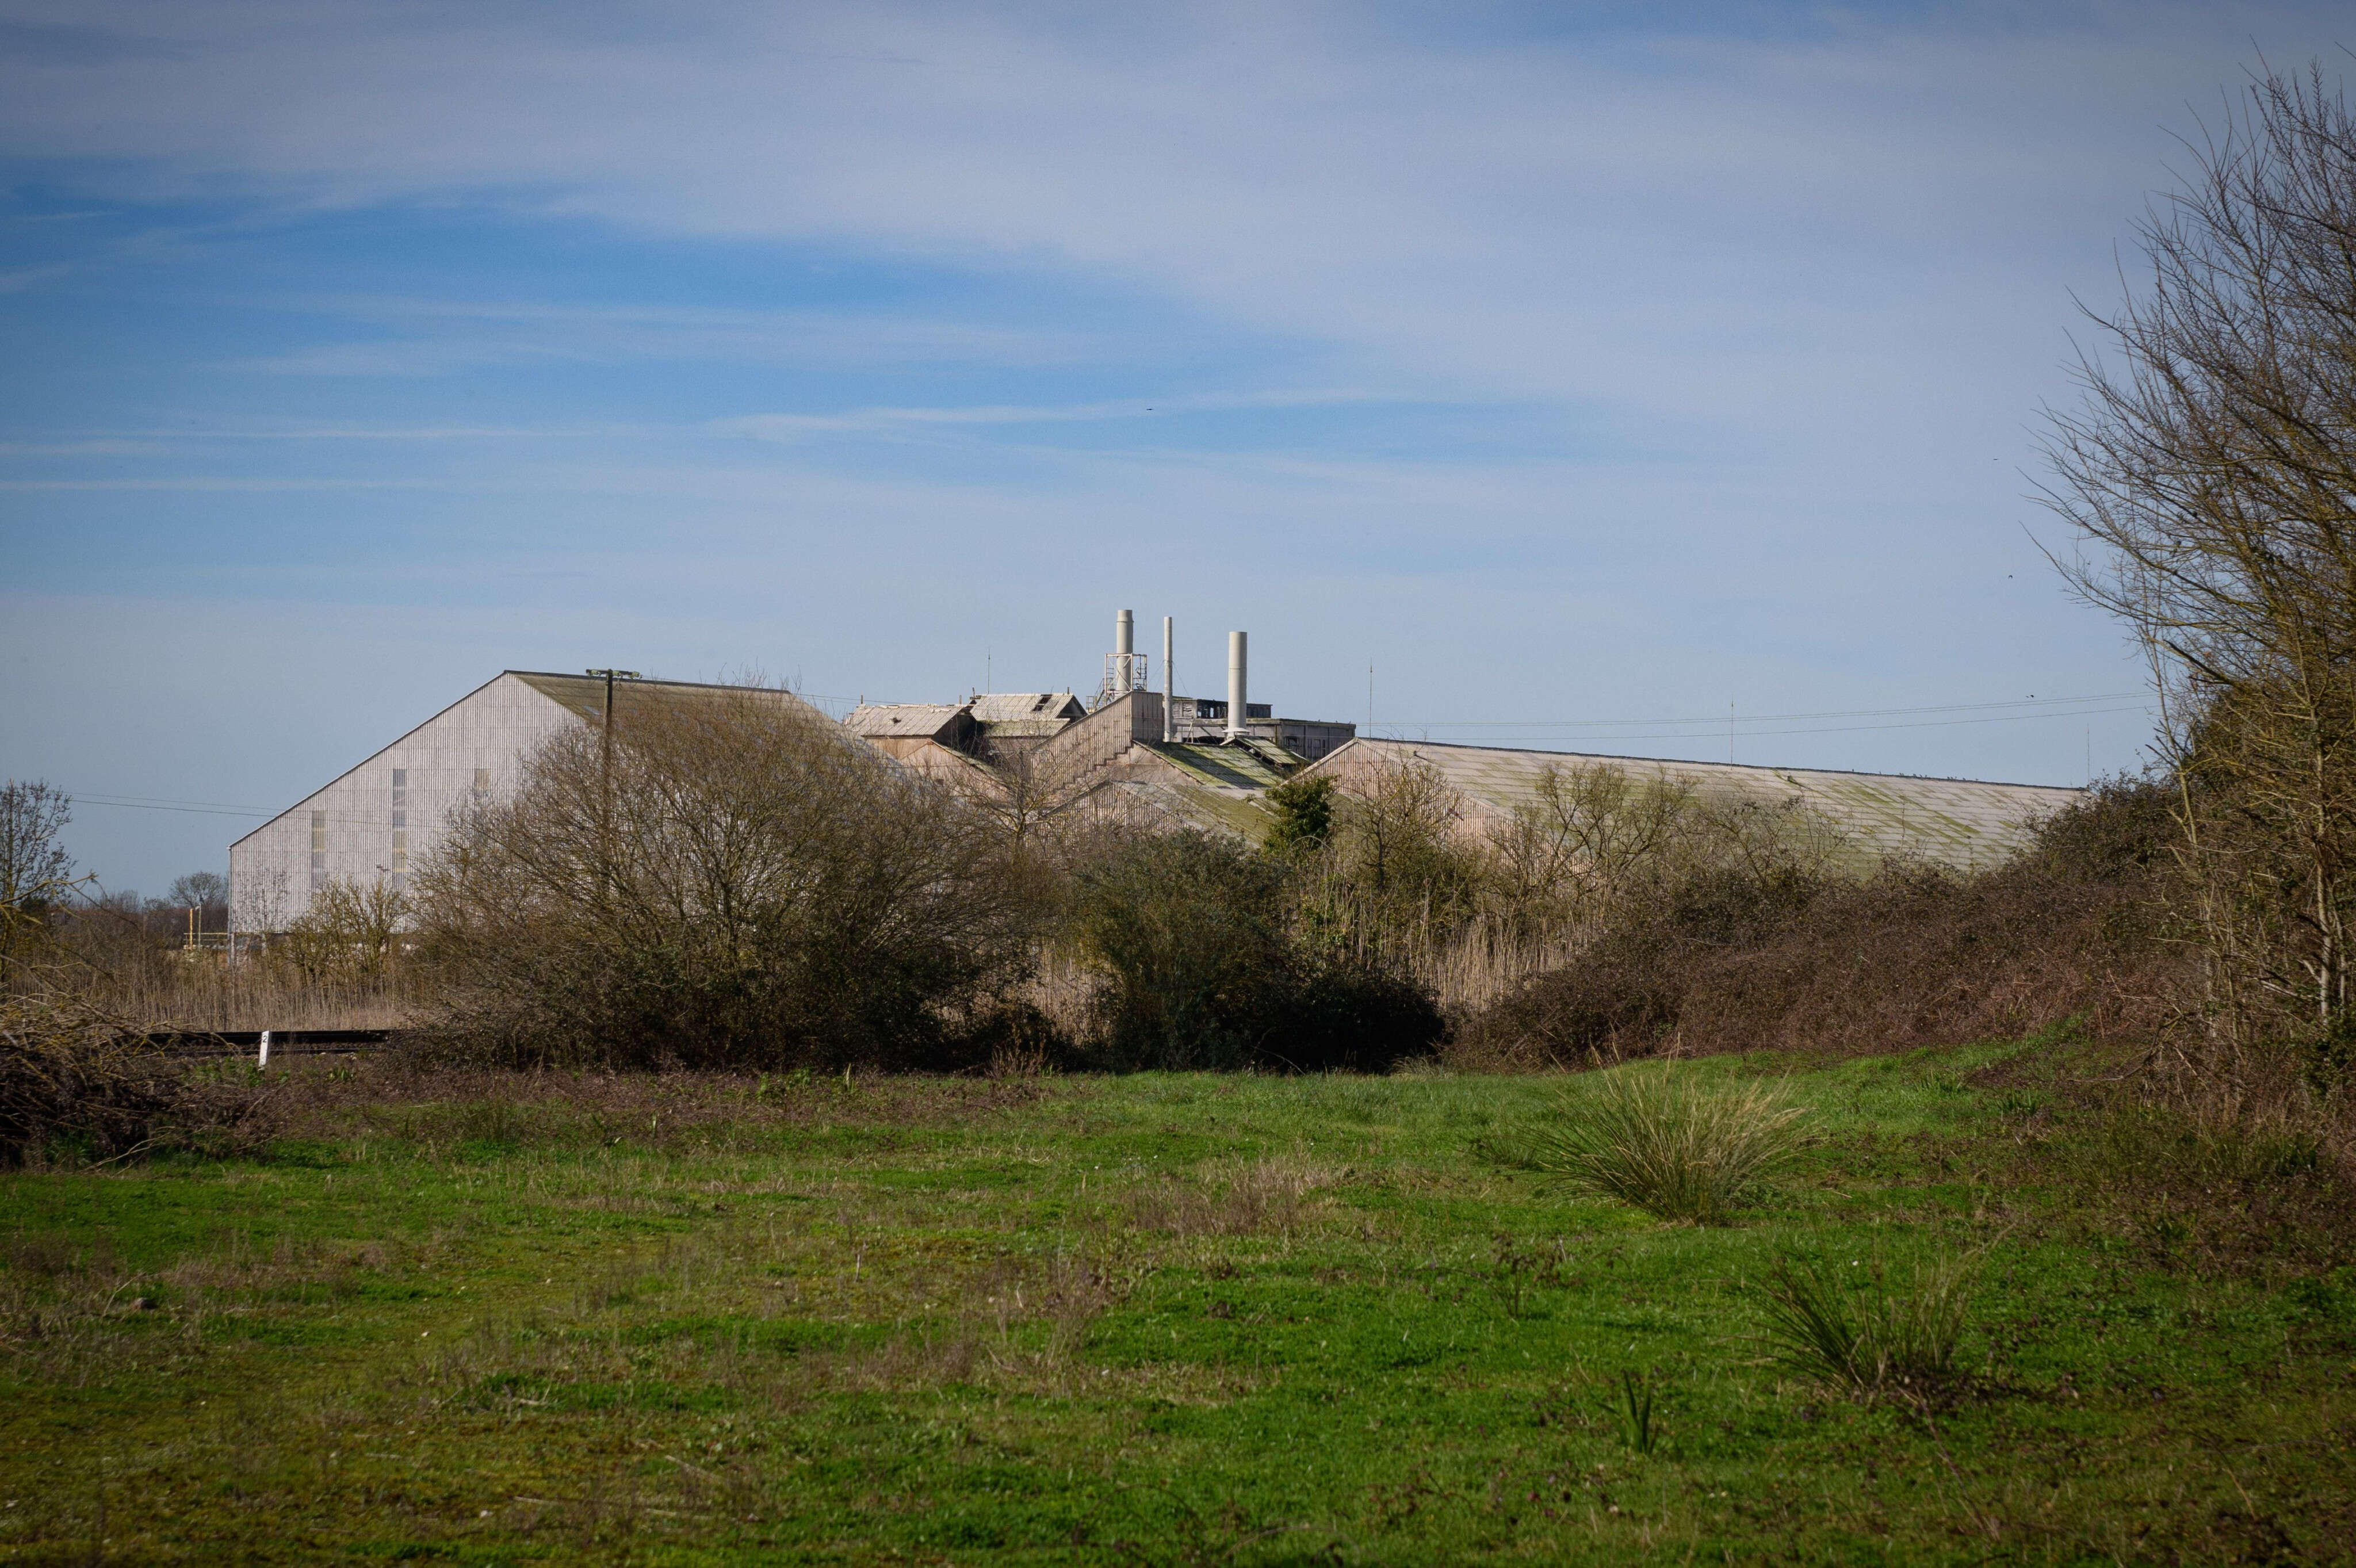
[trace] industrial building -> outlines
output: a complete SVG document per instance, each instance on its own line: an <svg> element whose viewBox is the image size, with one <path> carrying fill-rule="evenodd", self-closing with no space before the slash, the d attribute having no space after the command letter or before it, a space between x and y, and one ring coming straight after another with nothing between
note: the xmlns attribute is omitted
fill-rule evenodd
<svg viewBox="0 0 2356 1568"><path fill-rule="evenodd" d="M1360 736L1347 721L1290 718L1249 699L1248 637L1230 633L1225 697L1179 696L1171 681L1173 625L1165 618L1159 692L1124 609L1096 693L1085 703L1074 691L971 693L955 702L861 703L841 722L846 738L897 766L999 807L1044 811L1077 808L1145 826L1184 827L1258 839L1271 820L1260 799L1269 788L1302 772L1332 778L1344 794L1371 790L1387 769L1431 768L1454 790L1463 832L1484 833L1534 799L1546 770L1602 764L1727 801L1805 808L1835 826L1861 854L1895 854L1959 870L1992 864L2019 849L2033 823L2081 793L2069 789L1466 746ZM404 886L455 809L512 790L534 748L565 730L626 721L632 708L734 688L642 679L620 671L576 675L506 671L230 846L231 919L239 931L283 931L331 880ZM766 698L825 716L791 693L766 692Z"/></svg>
<svg viewBox="0 0 2356 1568"><path fill-rule="evenodd" d="M626 719L629 706L730 687L629 678L619 672L576 675L508 670L230 845L230 918L237 931L277 932L308 910L314 894L333 880L367 885L381 880L404 890L411 866L433 845L452 812L470 801L495 798L515 788L528 757L546 739L565 730L605 723L620 703ZM764 696L826 716L785 692Z"/></svg>

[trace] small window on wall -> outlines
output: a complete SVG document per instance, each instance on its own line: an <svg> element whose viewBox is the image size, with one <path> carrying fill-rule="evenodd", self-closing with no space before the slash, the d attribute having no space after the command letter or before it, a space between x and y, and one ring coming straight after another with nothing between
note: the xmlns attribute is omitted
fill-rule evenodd
<svg viewBox="0 0 2356 1568"><path fill-rule="evenodd" d="M487 792L490 788L490 770L486 768L478 768L474 770L474 789L478 793Z"/></svg>

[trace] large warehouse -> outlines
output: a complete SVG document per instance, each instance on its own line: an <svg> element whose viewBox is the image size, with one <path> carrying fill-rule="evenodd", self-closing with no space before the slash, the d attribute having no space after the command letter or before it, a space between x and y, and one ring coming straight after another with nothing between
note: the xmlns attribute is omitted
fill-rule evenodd
<svg viewBox="0 0 2356 1568"><path fill-rule="evenodd" d="M230 900L238 930L281 931L308 909L313 893L334 880L367 885L382 879L403 889L411 865L430 847L451 811L469 800L512 789L525 759L543 740L565 729L603 723L612 701L633 704L719 688L696 683L631 680L616 684L602 677L508 670L230 845ZM775 700L802 705L798 698L777 691Z"/></svg>

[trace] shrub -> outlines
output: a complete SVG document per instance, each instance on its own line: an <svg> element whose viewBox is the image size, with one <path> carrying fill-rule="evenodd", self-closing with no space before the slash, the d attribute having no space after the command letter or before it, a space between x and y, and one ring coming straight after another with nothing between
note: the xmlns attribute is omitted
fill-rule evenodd
<svg viewBox="0 0 2356 1568"><path fill-rule="evenodd" d="M1099 1036L1111 1065L1128 1069L1216 1069L1248 1066L1278 1020L1290 983L1290 954L1283 922L1283 866L1231 841L1185 832L1134 840L1078 875L1072 937L1075 944L1110 978L1099 1002Z"/></svg>
<svg viewBox="0 0 2356 1568"><path fill-rule="evenodd" d="M1276 1026L1258 1052L1258 1060L1299 1071L1387 1072L1403 1062L1433 1055L1445 1033L1446 1023L1430 989L1408 977L1355 962L1298 961L1295 965Z"/></svg>
<svg viewBox="0 0 2356 1568"><path fill-rule="evenodd" d="M386 980L396 962L402 940L400 933L410 913L405 897L380 875L366 885L336 877L316 891L306 912L291 922L284 939L267 956L284 964L310 983L380 984Z"/></svg>
<svg viewBox="0 0 2356 1568"><path fill-rule="evenodd" d="M1032 928L1028 885L1002 841L950 791L894 768L787 693L742 687L624 694L610 737L587 728L556 736L531 758L517 795L463 815L415 880L422 944L433 982L435 1032L464 1054L508 1064L841 1069L965 1066L962 1030L1026 961Z"/></svg>
<svg viewBox="0 0 2356 1568"><path fill-rule="evenodd" d="M1345 958L1304 954L1288 927L1286 865L1240 844L1192 832L1134 840L1078 874L1069 940L1108 979L1097 1005L1101 1058L1116 1069L1189 1070L1269 1067L1290 1070L1380 1070L1434 1047L1445 1026L1429 993L1410 981Z"/></svg>
<svg viewBox="0 0 2356 1568"><path fill-rule="evenodd" d="M1276 815L1263 845L1272 854L1315 852L1328 841L1333 828L1335 807L1335 784L1330 777L1320 775L1292 779L1268 790L1264 801Z"/></svg>
<svg viewBox="0 0 2356 1568"><path fill-rule="evenodd" d="M1869 1394L1896 1391L1920 1398L1934 1395L1956 1382L1956 1355L1967 1315L1972 1269L1968 1259L1941 1254L1917 1262L1902 1279L1894 1279L1881 1260L1854 1262L1847 1269L1787 1257L1779 1260L1761 1287L1767 1307L1767 1344L1785 1367L1815 1381Z"/></svg>
<svg viewBox="0 0 2356 1568"><path fill-rule="evenodd" d="M1484 855L1462 833L1464 800L1436 769L1420 763L1383 767L1357 778L1346 798L1332 798L1329 829L1314 854L1298 854L1294 921L1304 943L1317 951L1376 967L1399 969L1419 961L1457 937L1475 912L1483 883Z"/></svg>
<svg viewBox="0 0 2356 1568"><path fill-rule="evenodd" d="M1526 1130L1518 1155L1523 1164L1544 1174L1556 1190L1617 1198L1665 1219L1703 1224L1726 1224L1736 1208L1797 1150L1804 1138L1803 1112L1763 1083L1732 1088L1711 1087L1687 1071L1606 1074L1559 1099L1551 1120Z"/></svg>
<svg viewBox="0 0 2356 1568"><path fill-rule="evenodd" d="M149 1044L141 1027L70 998L45 996L0 997L0 1164L14 1165L62 1144L88 1161L110 1161L240 1126L260 1100L258 1089L209 1076Z"/></svg>

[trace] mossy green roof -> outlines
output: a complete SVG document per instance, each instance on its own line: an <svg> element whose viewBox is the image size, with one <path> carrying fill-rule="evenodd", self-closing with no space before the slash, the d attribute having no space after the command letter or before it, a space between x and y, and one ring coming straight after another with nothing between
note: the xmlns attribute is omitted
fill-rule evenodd
<svg viewBox="0 0 2356 1568"><path fill-rule="evenodd" d="M1483 747L1359 737L1317 761L1309 771L1334 777L1346 789L1356 773L1406 764L1430 767L1455 789L1477 815L1501 820L1535 796L1545 771L1601 765L1690 788L1707 798L1804 807L1831 822L1862 854L1903 856L1960 871L1997 864L2024 847L2036 823L2080 798L2084 791L2072 788Z"/></svg>

